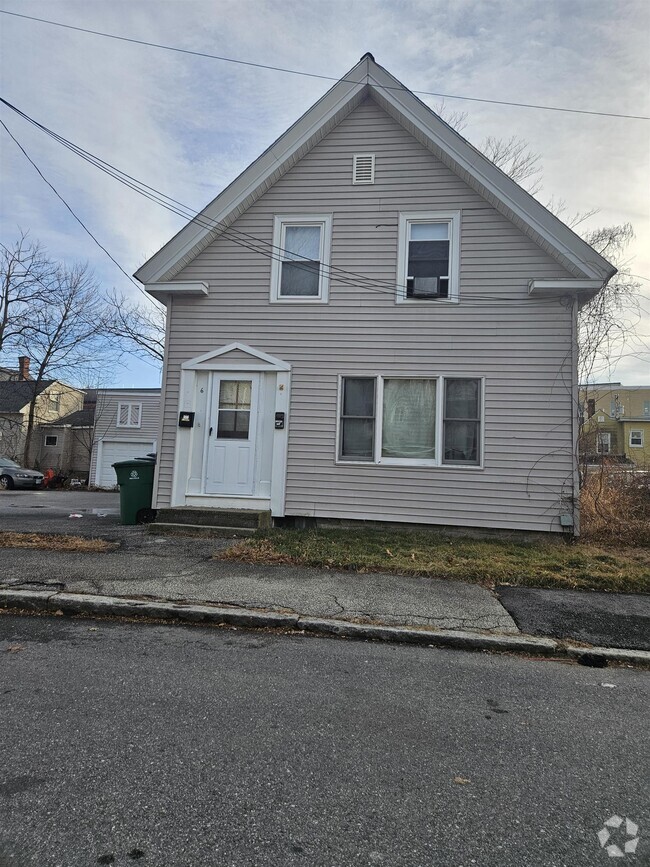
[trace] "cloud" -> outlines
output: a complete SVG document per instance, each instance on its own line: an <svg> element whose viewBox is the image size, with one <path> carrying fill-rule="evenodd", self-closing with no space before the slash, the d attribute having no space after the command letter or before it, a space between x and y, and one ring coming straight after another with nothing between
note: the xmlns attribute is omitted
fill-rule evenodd
<svg viewBox="0 0 650 867"><path fill-rule="evenodd" d="M608 1L537 3L527 0L433 2L429 0L332 0L326 3L218 0L153 2L112 0L94 4L72 0L33 1L28 5L8 0L9 10L198 51L340 77L367 51L412 89L648 115L648 60L646 45L649 13L645 3L632 1L613 8ZM148 184L197 209L204 206L331 86L332 82L147 48L3 16L3 73L5 96L43 123ZM468 111L467 137L477 144L487 135L524 137L543 158L545 195L566 199L568 212L601 208L592 225L633 221L637 238L630 250L635 272L650 278L650 217L646 192L650 186L647 122L564 114L448 100L449 107ZM90 167L5 110L2 115L42 169L129 274L178 230L184 222ZM3 235L11 237L17 224L30 229L57 256L89 260L105 283L136 291L86 236L9 142L4 142ZM648 375L640 363L635 376ZM432 107L441 100L423 96ZM649 321L640 328L650 334Z"/></svg>

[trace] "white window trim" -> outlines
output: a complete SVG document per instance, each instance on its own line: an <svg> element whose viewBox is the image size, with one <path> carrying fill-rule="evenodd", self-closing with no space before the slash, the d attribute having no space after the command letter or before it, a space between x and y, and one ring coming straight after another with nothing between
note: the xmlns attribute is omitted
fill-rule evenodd
<svg viewBox="0 0 650 867"><path fill-rule="evenodd" d="M597 454L602 454L606 455L611 453L611 440L612 442L611 432L605 431L606 432L599 431L601 432L597 432L596 442L596 446ZM607 451L604 451L602 447L605 442L607 446Z"/></svg>
<svg viewBox="0 0 650 867"><path fill-rule="evenodd" d="M126 401L124 402L118 402L117 413L116 427L121 428L140 429L142 426L142 402L130 402ZM125 423L120 423L121 407L125 406L129 407L127 416L129 420ZM132 408L138 406L138 423L133 425L130 421Z"/></svg>
<svg viewBox="0 0 650 867"><path fill-rule="evenodd" d="M53 434L48 435L46 434L44 438L44 447L49 448L58 446L58 435L51 435ZM53 443L48 443L47 440L49 439L53 439L56 441Z"/></svg>
<svg viewBox="0 0 650 867"><path fill-rule="evenodd" d="M346 373L338 375L335 456L335 464L342 466L375 466L417 468L431 468L475 471L484 469L485 437L485 376L465 374L460 375L452 374L406 374L402 372L394 375L362 372ZM417 379L436 380L436 459L388 458L381 455L383 411L383 391L385 379ZM480 421L479 454L480 462L476 464L442 462L442 450L444 442L444 379L471 379L480 381ZM372 460L348 460L340 455L341 421L343 402L343 381L347 378L375 379L375 413L374 452Z"/></svg>
<svg viewBox="0 0 650 867"><path fill-rule="evenodd" d="M644 448L644 433L643 429L631 429L629 432L629 448ZM638 434L640 439L639 443L632 443L633 434Z"/></svg>
<svg viewBox="0 0 650 867"><path fill-rule="evenodd" d="M460 211L431 211L429 212L403 212L399 214L398 239L398 252L396 298L396 303L425 305L430 307L440 303L459 303L460 244ZM450 244L448 297L430 300L406 298L407 289L406 284L408 261L408 230L411 223L440 222L449 224L449 240Z"/></svg>
<svg viewBox="0 0 650 867"><path fill-rule="evenodd" d="M271 279L270 302L275 303L303 304L328 303L329 293L329 277L331 250L332 220L332 214L306 215L276 215L274 219L273 240L273 256L271 264ZM307 226L315 225L321 228L319 291L318 296L280 296L281 266L283 259L285 229L289 226Z"/></svg>

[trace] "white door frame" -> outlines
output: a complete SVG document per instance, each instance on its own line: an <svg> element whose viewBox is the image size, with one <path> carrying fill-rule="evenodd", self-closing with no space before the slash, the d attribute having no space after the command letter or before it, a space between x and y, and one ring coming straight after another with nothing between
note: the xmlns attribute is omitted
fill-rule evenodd
<svg viewBox="0 0 650 867"><path fill-rule="evenodd" d="M273 516L284 516L285 502L291 365L286 362L239 342L234 342L181 364L181 372L178 404L176 408L176 420L179 412L196 412L194 428L177 427L176 432L171 499L171 506L196 505L215 508L270 509ZM201 411L196 407L196 374L204 371L224 373L244 377L248 374L256 372L275 375L275 403L264 411L274 413L284 413L285 423L283 429L273 429L271 490L269 498L251 497L237 497L209 494L187 494L187 484L192 451L198 448L205 454L204 449L207 417L200 418Z"/></svg>

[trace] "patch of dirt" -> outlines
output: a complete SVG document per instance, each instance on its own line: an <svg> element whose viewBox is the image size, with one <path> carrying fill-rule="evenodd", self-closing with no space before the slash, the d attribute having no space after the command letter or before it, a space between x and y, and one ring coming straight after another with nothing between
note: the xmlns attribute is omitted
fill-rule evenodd
<svg viewBox="0 0 650 867"><path fill-rule="evenodd" d="M69 552L98 553L113 550L118 547L119 543L107 541L102 539L85 538L76 536L5 531L0 533L0 548L22 548Z"/></svg>

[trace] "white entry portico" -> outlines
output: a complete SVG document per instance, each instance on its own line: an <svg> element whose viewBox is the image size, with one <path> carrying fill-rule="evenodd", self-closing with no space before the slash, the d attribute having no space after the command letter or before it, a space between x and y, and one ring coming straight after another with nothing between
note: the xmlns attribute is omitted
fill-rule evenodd
<svg viewBox="0 0 650 867"><path fill-rule="evenodd" d="M288 363L237 341L181 364L181 372L171 505L232 509L269 509L274 516L283 516L287 457L290 367Z"/></svg>

